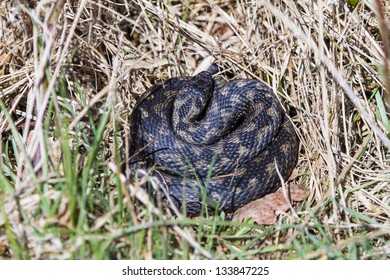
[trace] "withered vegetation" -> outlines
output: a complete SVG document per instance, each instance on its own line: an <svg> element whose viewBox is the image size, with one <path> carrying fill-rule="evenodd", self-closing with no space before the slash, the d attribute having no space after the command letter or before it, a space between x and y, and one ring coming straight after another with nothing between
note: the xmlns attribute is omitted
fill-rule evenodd
<svg viewBox="0 0 390 280"><path fill-rule="evenodd" d="M389 125L390 85L389 5L384 1L311 1L295 0L251 1L157 1L135 0L105 1L77 0L27 0L23 1L0 1L0 139L0 258L63 259L202 259L206 258L229 259L390 259L390 190ZM305 202L293 205L294 211L280 214L275 225L263 227L249 221L243 223L233 222L223 213L195 219L171 215L158 200L156 205L139 187L140 181L126 182L120 168L122 159L127 158L128 120L136 100L147 88L170 77L191 75L207 68L214 61L225 70L220 75L227 79L242 77L263 80L274 90L294 124L300 140L299 161L288 184L302 184L309 195ZM153 186L155 179L144 176L141 180L150 180Z"/></svg>

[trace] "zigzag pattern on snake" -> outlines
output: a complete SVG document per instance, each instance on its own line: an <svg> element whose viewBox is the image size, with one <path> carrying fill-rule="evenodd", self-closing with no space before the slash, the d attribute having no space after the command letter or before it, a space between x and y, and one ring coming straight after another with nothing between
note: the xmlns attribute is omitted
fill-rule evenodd
<svg viewBox="0 0 390 280"><path fill-rule="evenodd" d="M218 66L212 65L208 70L191 77L172 78L147 90L136 103L130 119L130 155L134 155L129 163L133 172L139 168L147 169L153 167L154 173L167 188L171 197L179 207L186 206L187 214L192 216L200 214L204 195L220 209L231 212L252 201L276 190L280 185L280 178L276 170L275 164L281 176L285 179L289 176L297 160L298 141L292 124L286 117L274 93L262 82L246 79L238 79L227 82L212 77L218 72Z"/></svg>

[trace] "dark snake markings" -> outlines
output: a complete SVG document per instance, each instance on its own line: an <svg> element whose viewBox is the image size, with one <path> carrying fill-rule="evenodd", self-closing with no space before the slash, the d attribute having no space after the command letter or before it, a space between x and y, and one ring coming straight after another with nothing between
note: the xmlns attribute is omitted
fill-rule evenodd
<svg viewBox="0 0 390 280"><path fill-rule="evenodd" d="M147 90L138 101L133 110L130 123L131 134L130 155L134 155L130 162L132 172L139 168L155 167L158 171L154 173L168 188L170 195L178 206L182 206L184 198L188 215L199 215L204 193L221 208L229 213L252 201L276 190L280 185L280 178L276 170L275 162L281 175L285 179L289 176L297 160L298 141L292 125L285 115L274 93L263 83L255 80L239 79L228 82L223 82L211 76L219 71L217 66L212 65L209 69L193 77L172 78Z"/></svg>

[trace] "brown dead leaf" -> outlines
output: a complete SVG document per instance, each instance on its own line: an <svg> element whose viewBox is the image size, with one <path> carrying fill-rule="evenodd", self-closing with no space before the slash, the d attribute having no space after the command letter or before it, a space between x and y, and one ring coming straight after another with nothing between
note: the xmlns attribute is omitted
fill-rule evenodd
<svg viewBox="0 0 390 280"><path fill-rule="evenodd" d="M238 221L244 221L250 218L255 222L260 225L270 225L276 222L278 212L285 212L289 210L289 205L281 188L279 188L276 192L269 194L246 205L236 211L233 216L233 220ZM291 184L288 189L291 202L300 202L304 200L305 196L304 189L302 184Z"/></svg>
<svg viewBox="0 0 390 280"><path fill-rule="evenodd" d="M0 242L0 256L5 256L9 250L8 246L5 244L1 244Z"/></svg>
<svg viewBox="0 0 390 280"><path fill-rule="evenodd" d="M219 22L215 23L211 31L211 34L216 37L219 38L220 41L225 41L229 39L230 39L230 37L234 35L234 34L233 30L229 27L229 25L225 23L217 23Z"/></svg>

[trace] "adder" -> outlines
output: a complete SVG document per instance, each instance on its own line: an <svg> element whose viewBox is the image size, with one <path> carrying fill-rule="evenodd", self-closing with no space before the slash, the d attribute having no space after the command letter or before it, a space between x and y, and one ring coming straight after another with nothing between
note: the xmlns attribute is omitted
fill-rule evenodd
<svg viewBox="0 0 390 280"><path fill-rule="evenodd" d="M270 88L260 81L247 79L237 79L227 82L213 77L218 71L218 66L212 65L209 69L191 77L180 77L172 78L147 90L136 103L130 118L130 156L130 168L133 173L138 169L147 169L159 178L161 186L165 186L177 207L185 208L189 216L198 216L202 209L218 208L227 212L231 212L252 201L276 190L281 185L281 178L286 179L296 164L298 151L298 140L292 124L285 114L276 96Z"/></svg>

